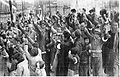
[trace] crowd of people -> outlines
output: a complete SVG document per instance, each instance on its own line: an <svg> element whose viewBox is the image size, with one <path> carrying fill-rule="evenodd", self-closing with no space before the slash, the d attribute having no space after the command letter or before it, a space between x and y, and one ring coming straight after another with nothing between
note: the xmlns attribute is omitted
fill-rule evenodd
<svg viewBox="0 0 120 77"><path fill-rule="evenodd" d="M49 11L42 20L38 15L37 17L37 21L34 20L35 15L31 13L29 18L26 18L24 14L19 14L17 17L16 22L8 21L6 22L8 23L1 23L0 26L0 76L51 76L51 74L54 76L90 76L91 74L94 76L103 76L103 72L109 76L118 76L119 58L119 30L118 32L119 24L119 13L114 11L113 11L109 13L109 11L105 9L101 9L100 12L100 16L96 15L96 9L94 8L90 10L89 9L89 14L86 13L86 9L84 8L83 7L82 12L77 12L76 9L71 9L71 12L66 16L62 16L58 10L55 15L51 15Z"/></svg>

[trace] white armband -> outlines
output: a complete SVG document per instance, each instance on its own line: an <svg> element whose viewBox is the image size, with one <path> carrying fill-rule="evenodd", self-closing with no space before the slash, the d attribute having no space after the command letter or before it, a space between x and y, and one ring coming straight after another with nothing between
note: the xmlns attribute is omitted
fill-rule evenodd
<svg viewBox="0 0 120 77"><path fill-rule="evenodd" d="M58 49L62 49L60 47L60 44L58 44L57 47Z"/></svg>
<svg viewBox="0 0 120 77"><path fill-rule="evenodd" d="M78 64L76 63L78 62L76 57L74 57L75 60L74 64Z"/></svg>

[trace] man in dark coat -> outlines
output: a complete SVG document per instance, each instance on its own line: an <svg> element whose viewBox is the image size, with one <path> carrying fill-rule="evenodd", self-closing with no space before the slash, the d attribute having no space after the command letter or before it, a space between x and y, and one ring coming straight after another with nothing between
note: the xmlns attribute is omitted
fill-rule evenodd
<svg viewBox="0 0 120 77"><path fill-rule="evenodd" d="M56 75L59 76L67 76L68 72L68 68L69 62L68 53L71 48L72 48L73 42L71 41L70 34L68 31L64 31L63 34L64 35L63 40L61 43L60 48L60 52L58 54L58 62L57 71Z"/></svg>
<svg viewBox="0 0 120 77"><path fill-rule="evenodd" d="M104 63L105 71L105 73L109 75L110 76L116 76L114 75L119 74L117 73L118 71L118 62L119 56L118 58L119 54L118 48L119 48L118 42L119 44L118 40L119 36L118 38L118 32L117 27L118 29L118 24L116 22L112 22L111 27L111 31L110 29L109 33L111 36L104 45L104 53L106 53L105 56L106 54L105 61L106 59L106 63Z"/></svg>

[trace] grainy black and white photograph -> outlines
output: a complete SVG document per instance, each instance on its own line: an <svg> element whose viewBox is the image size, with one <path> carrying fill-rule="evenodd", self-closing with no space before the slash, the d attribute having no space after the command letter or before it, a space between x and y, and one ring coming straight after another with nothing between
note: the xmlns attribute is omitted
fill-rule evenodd
<svg viewBox="0 0 120 77"><path fill-rule="evenodd" d="M57 76L73 76L77 77L81 76L94 77L94 76L101 77L111 77L109 76L119 77L120 72L119 71L119 35L120 31L119 22L119 0L0 0L0 76Z"/></svg>

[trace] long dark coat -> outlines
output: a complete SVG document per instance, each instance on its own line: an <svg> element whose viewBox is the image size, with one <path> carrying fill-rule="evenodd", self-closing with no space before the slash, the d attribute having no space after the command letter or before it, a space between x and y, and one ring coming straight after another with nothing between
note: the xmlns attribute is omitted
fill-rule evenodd
<svg viewBox="0 0 120 77"><path fill-rule="evenodd" d="M59 76L67 76L68 70L69 61L68 57L68 53L70 49L71 49L73 44L71 40L70 39L66 41L65 41L62 43L61 44L60 49L61 47L60 52L61 53L58 53L57 57L58 55L58 62L56 75Z"/></svg>

